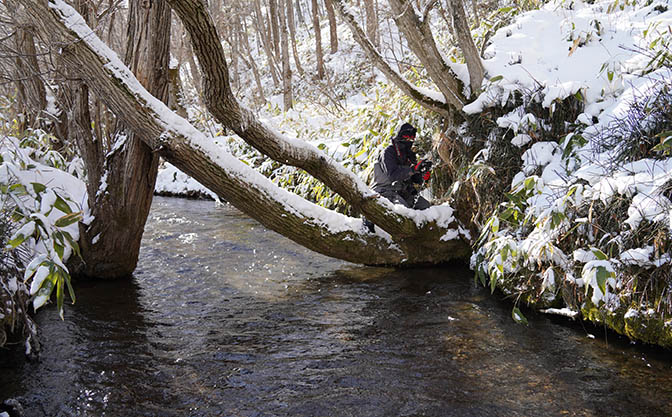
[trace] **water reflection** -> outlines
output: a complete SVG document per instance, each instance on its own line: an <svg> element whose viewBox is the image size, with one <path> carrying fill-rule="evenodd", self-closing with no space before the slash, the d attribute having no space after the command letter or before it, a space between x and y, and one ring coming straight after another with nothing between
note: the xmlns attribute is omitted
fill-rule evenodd
<svg viewBox="0 0 672 417"><path fill-rule="evenodd" d="M3 354L0 390L3 398L20 398L28 416L52 415L197 416L406 416L671 415L672 362L659 351L651 351L616 340L588 339L582 327L528 312L529 328L512 322L509 302L500 301L473 283L471 272L462 266L402 271L360 267L318 256L289 242L229 208L215 209L212 203L162 198L156 199L144 239L140 266L133 281L124 283L83 283L77 287L78 304L67 309L64 323L51 310L38 316L46 343L40 363L23 363L21 354Z"/></svg>

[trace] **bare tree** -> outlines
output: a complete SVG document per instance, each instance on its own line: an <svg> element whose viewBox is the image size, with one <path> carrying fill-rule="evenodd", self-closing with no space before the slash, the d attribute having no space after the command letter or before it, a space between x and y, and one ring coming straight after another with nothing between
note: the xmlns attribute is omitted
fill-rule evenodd
<svg viewBox="0 0 672 417"><path fill-rule="evenodd" d="M366 29L367 37L376 48L380 48L380 41L378 35L378 22L375 4L373 0L364 0L365 11L366 15Z"/></svg>
<svg viewBox="0 0 672 417"><path fill-rule="evenodd" d="M13 74L8 74L16 87L17 111L24 117L20 120L23 127L42 127L45 117L44 111L47 105L46 89L42 76L42 71L38 62L38 54L33 35L26 24L17 23L13 27L14 31L5 36L2 41L3 58L8 57L5 61L13 68ZM16 15L19 7L16 3L8 0L5 4L10 15Z"/></svg>
<svg viewBox="0 0 672 417"><path fill-rule="evenodd" d="M292 1L290 0L278 0L280 7L279 20L281 43L282 69L283 71L283 104L285 112L286 111L293 107L292 80L292 74L290 66L290 61L288 41L288 32L286 14L287 9L284 3L286 1Z"/></svg>
<svg viewBox="0 0 672 417"><path fill-rule="evenodd" d="M465 59L469 73L470 79L471 95L479 93L484 76L485 71L482 63L478 49L476 47L472 38L462 0L448 0L449 7L451 12L453 31L456 37Z"/></svg>
<svg viewBox="0 0 672 417"><path fill-rule="evenodd" d="M275 86L279 86L279 79L277 66L275 56L273 50L273 43L271 37L265 27L266 26L261 9L260 0L254 0L255 24L256 31L261 39L264 50L267 57L268 70L272 77Z"/></svg>
<svg viewBox="0 0 672 417"><path fill-rule="evenodd" d="M269 27L270 32L271 30L273 48L276 56L280 55L280 44L281 44L279 23L278 2L280 0L268 0Z"/></svg>
<svg viewBox="0 0 672 417"><path fill-rule="evenodd" d="M338 50L338 41L337 24L333 4L331 0L325 0L325 5L327 12L329 22L330 30L330 53L335 54Z"/></svg>
<svg viewBox="0 0 672 417"><path fill-rule="evenodd" d="M311 0L311 7L313 27L315 38L316 47L317 77L319 79L323 79L325 75L324 61L323 56L323 52L321 42L321 32L318 9L318 4L317 0Z"/></svg>
<svg viewBox="0 0 672 417"><path fill-rule="evenodd" d="M395 22L407 41L410 48L420 61L426 70L430 78L436 85L447 101L459 109L465 104L465 99L462 93L462 84L444 60L438 49L429 24L429 12L435 1L430 1L423 11L421 17L417 15L415 9L409 0L389 0Z"/></svg>
<svg viewBox="0 0 672 417"><path fill-rule="evenodd" d="M294 60L296 69L301 76L304 72L299 57L296 44L296 28L294 16L294 9L292 0L286 0L287 9L286 7L287 20L289 29L290 38Z"/></svg>

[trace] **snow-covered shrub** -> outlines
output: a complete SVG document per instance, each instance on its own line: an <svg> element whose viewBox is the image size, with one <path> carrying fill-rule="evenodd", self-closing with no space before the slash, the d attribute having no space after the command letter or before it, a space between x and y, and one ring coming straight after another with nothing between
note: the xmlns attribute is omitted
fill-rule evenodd
<svg viewBox="0 0 672 417"><path fill-rule="evenodd" d="M522 169L514 178L505 200L491 216L483 230L474 259L476 275L481 281L538 307L565 306L584 313L586 317L609 322L614 329L643 340L656 341L659 335L635 334L645 328L631 323L640 311L647 311L649 320L656 315L663 321L672 316L672 273L670 251L672 247L671 212L672 159L663 147L665 133L671 129L669 104L672 98L668 77L658 74L641 80L636 91L624 95L613 120L592 126L566 125L572 130L559 142L535 142L522 155ZM629 319L624 319L625 311L630 311ZM662 140L658 146L654 139Z"/></svg>
<svg viewBox="0 0 672 417"><path fill-rule="evenodd" d="M66 287L73 302L75 297L70 282L70 275L64 263L72 254L78 254L78 222L82 219L83 209L79 203L83 200L84 186L82 182L64 171L34 159L39 157L45 162L59 166L65 159L55 151L43 151L32 146L40 143L40 138L26 136L21 140L11 136L4 136L0 143L0 192L4 200L11 203L8 207L11 221L12 233L4 246L4 250L13 251L21 248L25 257L22 261L26 266L23 280L24 284L30 282L30 291L33 307L37 309L48 301L54 289L56 290L56 300L59 313L62 317ZM73 190L77 195L77 202L73 194Z"/></svg>

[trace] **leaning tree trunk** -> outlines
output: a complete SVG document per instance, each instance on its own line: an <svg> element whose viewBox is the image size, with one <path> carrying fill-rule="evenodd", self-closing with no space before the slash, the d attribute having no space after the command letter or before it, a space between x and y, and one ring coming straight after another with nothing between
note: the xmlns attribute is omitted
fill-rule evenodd
<svg viewBox="0 0 672 417"><path fill-rule="evenodd" d="M448 66L439 51L429 25L429 11L433 1L429 2L423 14L423 21L416 15L415 9L410 0L389 0L395 22L407 41L410 48L420 61L433 81L448 102L460 110L466 104L462 91L462 83Z"/></svg>
<svg viewBox="0 0 672 417"><path fill-rule="evenodd" d="M441 94L437 92L436 95L429 94L424 90L418 88L402 77L399 72L392 68L385 60L364 32L357 22L355 18L345 6L342 0L331 0L335 7L335 9L349 27L355 40L362 48L369 58L384 75L398 88L417 103L427 109L435 112L446 118L451 117L454 106L435 96ZM456 108L461 109L462 105Z"/></svg>
<svg viewBox="0 0 672 417"><path fill-rule="evenodd" d="M86 160L87 167L94 169L104 166L95 190L89 185L89 205L94 219L91 224L80 228L80 244L83 261L73 269L72 274L100 278L114 278L128 276L134 271L137 264L142 235L151 204L158 168L159 156L128 128L120 123L114 136L115 142L102 160ZM125 62L134 72L139 81L156 97L167 103L169 96L169 56L171 12L169 6L163 1L152 2L150 8L144 7L145 2L138 0L130 1L128 40ZM89 143L79 143L85 148L98 145L95 140ZM92 183L96 178L88 178Z"/></svg>
<svg viewBox="0 0 672 417"><path fill-rule="evenodd" d="M470 248L462 239L451 208L447 206L433 207L422 212L396 206L372 193L355 174L330 160L324 153L300 141L282 137L263 125L248 111L239 105L231 94L224 54L213 24L200 0L176 0L170 2L191 34L199 60L203 64L206 101L226 125L263 152L302 167L322 180L389 233L370 234L362 229L360 220L352 219L310 203L280 188L254 170L215 146L202 134L145 91L131 74L62 0L54 0L50 9L45 0L21 0L51 36L59 36L65 46L62 56L69 66L77 69L85 80L119 117L128 123L137 135L156 152L234 205L266 226L315 251L357 263L407 265L442 262L452 259L466 257Z"/></svg>
<svg viewBox="0 0 672 417"><path fill-rule="evenodd" d="M251 113L239 105L233 96L229 85L227 65L216 31L200 0L168 0L192 36L194 50L202 64L206 105L215 118L224 125L229 127L247 142L264 154L281 163L292 165L305 170L343 197L346 201L391 235L393 240L408 254L410 263L429 258L436 259L449 255L436 253L438 247L442 246L441 240L443 227L437 225L436 220L425 219L419 221L414 217L416 212L402 214L394 210L386 199L377 198L356 175L339 164L331 162L324 153L299 141L291 141L279 135L264 125ZM448 243L448 247L453 247L452 243Z"/></svg>

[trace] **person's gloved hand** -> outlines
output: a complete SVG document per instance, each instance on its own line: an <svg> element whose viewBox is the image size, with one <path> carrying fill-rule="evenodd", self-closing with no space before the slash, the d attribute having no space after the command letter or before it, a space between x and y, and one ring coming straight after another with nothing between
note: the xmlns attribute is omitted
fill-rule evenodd
<svg viewBox="0 0 672 417"><path fill-rule="evenodd" d="M427 171L427 173L426 171L422 177L424 181L429 181L429 180L431 176L431 172L429 171Z"/></svg>
<svg viewBox="0 0 672 417"><path fill-rule="evenodd" d="M411 179L412 183L416 184L420 184L423 182L423 178L421 173L419 172L415 172L411 177Z"/></svg>

